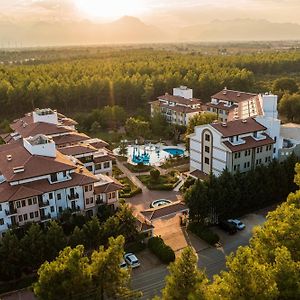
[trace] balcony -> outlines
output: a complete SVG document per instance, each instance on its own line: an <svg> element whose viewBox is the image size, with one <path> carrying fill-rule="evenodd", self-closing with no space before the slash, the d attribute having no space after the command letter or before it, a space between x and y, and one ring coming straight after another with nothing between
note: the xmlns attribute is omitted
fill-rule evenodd
<svg viewBox="0 0 300 300"><path fill-rule="evenodd" d="M71 207L70 210L72 212L77 212L81 210L80 207L81 206L74 206L76 207Z"/></svg>
<svg viewBox="0 0 300 300"><path fill-rule="evenodd" d="M51 214L49 213L45 215L41 215L41 219L42 221L51 219Z"/></svg>
<svg viewBox="0 0 300 300"><path fill-rule="evenodd" d="M49 200L45 200L47 201L39 201L39 206L42 207L49 206L50 205Z"/></svg>
<svg viewBox="0 0 300 300"><path fill-rule="evenodd" d="M77 193L73 193L75 194L67 195L67 196L69 200L74 200L79 198L79 194Z"/></svg>
<svg viewBox="0 0 300 300"><path fill-rule="evenodd" d="M9 216L17 213L17 209L15 208L9 208L9 210L6 209L5 212L7 216Z"/></svg>

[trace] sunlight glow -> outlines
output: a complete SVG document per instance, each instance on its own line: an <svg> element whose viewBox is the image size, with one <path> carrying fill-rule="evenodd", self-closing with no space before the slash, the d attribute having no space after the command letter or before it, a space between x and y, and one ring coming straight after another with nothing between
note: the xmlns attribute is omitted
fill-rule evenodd
<svg viewBox="0 0 300 300"><path fill-rule="evenodd" d="M134 16L144 11L145 9L144 4L143 6L143 1L139 0L74 0L76 5L80 12L87 15L91 17L95 17L109 19L120 17L126 15Z"/></svg>

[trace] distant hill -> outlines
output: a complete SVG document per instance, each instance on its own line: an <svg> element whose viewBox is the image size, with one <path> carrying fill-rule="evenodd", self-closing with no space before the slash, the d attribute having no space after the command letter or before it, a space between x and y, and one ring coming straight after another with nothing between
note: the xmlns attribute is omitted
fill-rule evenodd
<svg viewBox="0 0 300 300"><path fill-rule="evenodd" d="M180 39L190 41L229 41L234 40L238 41L263 40L293 40L300 39L300 25L291 23L274 23L264 20L240 19L224 21L217 20L207 24L198 25L186 27L179 30L177 38Z"/></svg>
<svg viewBox="0 0 300 300"><path fill-rule="evenodd" d="M13 44L16 42L32 46L38 45L42 46L47 45L60 45L83 44L116 43L140 43L165 41L167 36L160 30L154 26L147 25L137 18L126 16L118 20L110 23L97 24L89 21L73 22L45 22L27 23L23 24L5 20L0 22L0 41L5 44L9 42Z"/></svg>
<svg viewBox="0 0 300 300"><path fill-rule="evenodd" d="M300 40L300 25L289 23L274 23L264 20L239 19L226 21L216 20L208 24L195 25L183 28L177 28L171 24L168 28L160 29L155 26L146 24L139 19L134 17L126 16L113 22L100 24L89 21L43 21L32 23L21 23L14 20L5 19L0 17L0 46L12 46L16 44L26 46L70 45L83 44L122 43L174 42L229 41L294 40Z"/></svg>

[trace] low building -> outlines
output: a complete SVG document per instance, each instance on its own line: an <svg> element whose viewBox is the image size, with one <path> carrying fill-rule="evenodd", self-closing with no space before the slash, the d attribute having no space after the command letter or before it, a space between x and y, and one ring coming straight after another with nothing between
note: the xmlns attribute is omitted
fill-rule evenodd
<svg viewBox="0 0 300 300"><path fill-rule="evenodd" d="M166 94L158 97L156 101L151 102L151 114L152 116L157 112L161 113L166 119L170 123L185 126L187 126L190 118L197 114L201 113L205 110L202 103L200 99L193 98L193 90L188 88L185 86L181 86L178 88L173 88L173 95Z"/></svg>
<svg viewBox="0 0 300 300"><path fill-rule="evenodd" d="M285 124L281 125L281 131L280 129L281 136L283 139L283 146L279 151L279 160L282 161L286 159L288 157L293 153L294 154L298 157L300 157L300 124L290 123Z"/></svg>

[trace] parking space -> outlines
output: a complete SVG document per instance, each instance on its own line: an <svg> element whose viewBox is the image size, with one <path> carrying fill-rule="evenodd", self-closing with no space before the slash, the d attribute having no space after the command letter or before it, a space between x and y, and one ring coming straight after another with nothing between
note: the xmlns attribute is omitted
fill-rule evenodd
<svg viewBox="0 0 300 300"><path fill-rule="evenodd" d="M134 275L136 274L140 274L145 272L162 265L162 264L158 258L148 249L143 250L143 251L136 253L137 258L138 258L140 263L140 267L133 269L132 271Z"/></svg>

